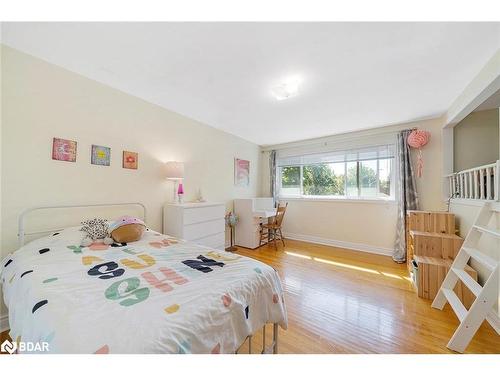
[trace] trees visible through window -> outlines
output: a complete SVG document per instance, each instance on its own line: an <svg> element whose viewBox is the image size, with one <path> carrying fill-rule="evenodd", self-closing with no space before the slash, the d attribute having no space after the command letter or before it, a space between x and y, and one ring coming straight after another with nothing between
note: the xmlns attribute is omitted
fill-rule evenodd
<svg viewBox="0 0 500 375"><path fill-rule="evenodd" d="M394 197L393 170L393 158L391 152L383 152L373 151L369 154L358 153L354 158L352 152L343 157L346 161L307 163L308 159L304 157L299 160L306 163L301 163L294 160L298 165L281 165L278 169L280 196L285 197L320 197L343 198L389 199ZM340 159L339 155L335 153L335 157L326 157L316 156L316 159ZM369 158L362 158L363 155L372 156Z"/></svg>
<svg viewBox="0 0 500 375"><path fill-rule="evenodd" d="M281 167L281 194L286 195L300 195L301 189L301 166L290 166L288 167Z"/></svg>

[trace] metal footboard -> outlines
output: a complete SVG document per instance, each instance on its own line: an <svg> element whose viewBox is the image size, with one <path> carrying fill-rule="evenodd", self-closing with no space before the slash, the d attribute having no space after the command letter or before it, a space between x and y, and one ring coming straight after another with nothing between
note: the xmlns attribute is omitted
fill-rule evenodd
<svg viewBox="0 0 500 375"><path fill-rule="evenodd" d="M278 323L273 323L273 339L270 345L266 347L266 325L264 324L262 328L262 350L259 354L278 354ZM244 345L247 340L248 342L248 354L252 354L252 335L249 335L239 348L235 352L235 354L239 354L240 349Z"/></svg>

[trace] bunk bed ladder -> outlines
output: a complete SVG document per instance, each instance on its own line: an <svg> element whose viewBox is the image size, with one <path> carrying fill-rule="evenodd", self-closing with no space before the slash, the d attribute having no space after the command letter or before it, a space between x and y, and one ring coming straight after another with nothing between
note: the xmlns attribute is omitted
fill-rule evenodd
<svg viewBox="0 0 500 375"><path fill-rule="evenodd" d="M500 230L489 227L488 224L495 213L500 213L500 204L487 201L481 209L459 252L455 258L432 304L433 308L442 309L447 301L461 322L446 347L452 350L463 353L484 320L487 320L500 336L500 320L493 307L498 298L499 292L499 262L483 253L477 249L479 241L483 235L491 236L496 239L496 243L500 243ZM488 270L489 275L481 287L464 269L471 258ZM468 311L464 306L453 290L460 279L476 297Z"/></svg>

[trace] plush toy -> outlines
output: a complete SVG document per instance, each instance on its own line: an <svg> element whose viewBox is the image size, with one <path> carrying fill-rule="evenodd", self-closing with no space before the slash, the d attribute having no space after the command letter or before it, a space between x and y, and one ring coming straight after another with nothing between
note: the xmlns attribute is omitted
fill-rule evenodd
<svg viewBox="0 0 500 375"><path fill-rule="evenodd" d="M85 247L89 246L97 240L102 240L103 243L108 245L113 243L113 239L109 235L109 228L107 220L99 218L92 219L81 222L82 226L80 230L84 232L85 234L80 244Z"/></svg>
<svg viewBox="0 0 500 375"><path fill-rule="evenodd" d="M137 241L141 238L146 228L145 223L141 220L137 218L129 216L123 216L116 221L110 225L109 231L111 236L115 242L124 243L132 242Z"/></svg>

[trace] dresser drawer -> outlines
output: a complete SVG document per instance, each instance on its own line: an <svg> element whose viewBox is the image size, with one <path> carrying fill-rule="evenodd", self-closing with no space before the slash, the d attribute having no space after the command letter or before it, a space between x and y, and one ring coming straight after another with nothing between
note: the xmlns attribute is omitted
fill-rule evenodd
<svg viewBox="0 0 500 375"><path fill-rule="evenodd" d="M193 241L197 244L208 247L212 248L216 248L219 249L224 247L225 239L225 234L226 233L222 232Z"/></svg>
<svg viewBox="0 0 500 375"><path fill-rule="evenodd" d="M197 223L184 226L184 234L183 238L186 240L191 241L205 237L225 231L225 222L223 218L220 219L214 220Z"/></svg>
<svg viewBox="0 0 500 375"><path fill-rule="evenodd" d="M216 205L214 206L200 207L192 208L188 208L183 210L183 219L184 225L188 225L216 219L223 219L225 215L225 207L222 205Z"/></svg>

